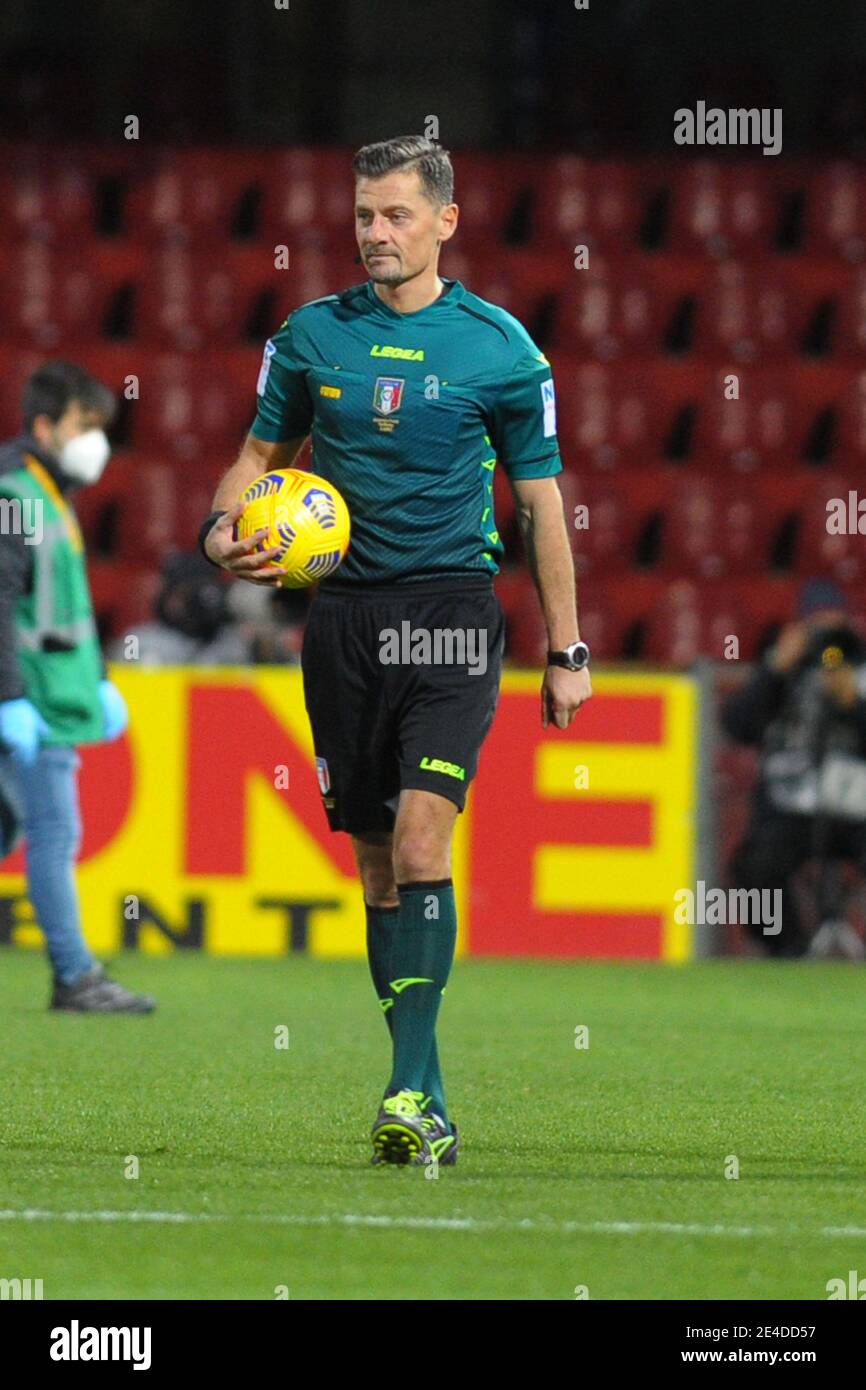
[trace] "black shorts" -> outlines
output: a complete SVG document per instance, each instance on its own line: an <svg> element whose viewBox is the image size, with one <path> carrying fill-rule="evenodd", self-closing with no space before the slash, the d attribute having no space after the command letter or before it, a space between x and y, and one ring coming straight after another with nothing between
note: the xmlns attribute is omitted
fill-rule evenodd
<svg viewBox="0 0 866 1390"><path fill-rule="evenodd" d="M463 809L469 783L476 772L480 748L492 722L498 698L504 640L504 617L490 578L469 576L398 586L378 586L340 592L320 590L312 603L304 637L302 664L306 705L312 728L320 789L330 828L356 833L392 829L400 790L411 787L439 793Z"/></svg>

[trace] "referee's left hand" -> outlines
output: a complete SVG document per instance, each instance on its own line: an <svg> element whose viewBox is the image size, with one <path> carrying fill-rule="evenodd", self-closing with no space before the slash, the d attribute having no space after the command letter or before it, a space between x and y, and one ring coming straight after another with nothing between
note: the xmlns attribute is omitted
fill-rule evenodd
<svg viewBox="0 0 866 1390"><path fill-rule="evenodd" d="M548 666L545 671L541 694L541 715L542 727L546 728L551 724L560 729L566 729L572 721L578 709L593 694L588 667L575 672L558 666Z"/></svg>

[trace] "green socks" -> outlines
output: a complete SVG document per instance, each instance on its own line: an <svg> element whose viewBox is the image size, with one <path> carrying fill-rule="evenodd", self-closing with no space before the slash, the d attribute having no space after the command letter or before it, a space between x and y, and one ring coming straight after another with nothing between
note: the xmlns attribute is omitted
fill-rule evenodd
<svg viewBox="0 0 866 1390"><path fill-rule="evenodd" d="M388 1089L420 1091L432 1097L428 1108L447 1120L435 1046L435 1027L442 995L448 979L454 955L456 936L456 914L452 881L447 879L398 885L400 901L399 915L391 952L389 985L394 1001L392 1008L393 1072Z"/></svg>
<svg viewBox="0 0 866 1390"><path fill-rule="evenodd" d="M389 967L393 938L396 930L400 907L386 908L377 908L365 903L366 917L368 963L374 986L390 1032L393 1033L391 1014L393 1003L389 987Z"/></svg>
<svg viewBox="0 0 866 1390"><path fill-rule="evenodd" d="M371 975L393 1039L393 1071L388 1092L405 1089L421 1092L430 1099L426 1108L448 1121L434 1029L441 999L450 971L456 942L456 913L451 879L398 885L400 908L382 909L367 906L367 947Z"/></svg>

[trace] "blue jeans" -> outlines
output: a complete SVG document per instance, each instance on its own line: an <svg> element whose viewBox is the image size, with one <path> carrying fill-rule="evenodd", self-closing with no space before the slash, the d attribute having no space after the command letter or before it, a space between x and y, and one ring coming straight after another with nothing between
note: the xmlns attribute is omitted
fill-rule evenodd
<svg viewBox="0 0 866 1390"><path fill-rule="evenodd" d="M75 876L75 864L81 840L81 828L77 776L80 758L74 745L42 745L33 763L28 765L9 755L4 755L4 765L18 790L22 807L28 894L44 936L55 976L66 985L92 967L95 962L83 938Z"/></svg>

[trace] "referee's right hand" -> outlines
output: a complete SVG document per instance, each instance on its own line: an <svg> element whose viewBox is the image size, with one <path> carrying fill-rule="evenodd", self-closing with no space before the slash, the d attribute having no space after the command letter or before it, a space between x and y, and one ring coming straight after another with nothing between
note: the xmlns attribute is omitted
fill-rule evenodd
<svg viewBox="0 0 866 1390"><path fill-rule="evenodd" d="M204 542L204 548L210 560L229 571L234 576L261 586L278 587L280 583L280 575L286 572L274 563L280 552L279 547L258 552L254 549L268 534L267 528L262 528L245 539L234 541L233 528L243 511L246 503L238 499L212 526Z"/></svg>

